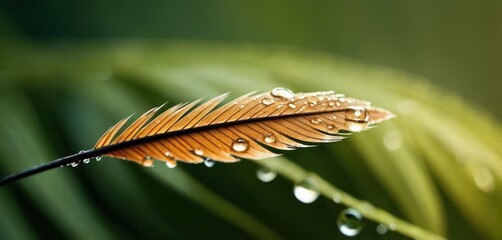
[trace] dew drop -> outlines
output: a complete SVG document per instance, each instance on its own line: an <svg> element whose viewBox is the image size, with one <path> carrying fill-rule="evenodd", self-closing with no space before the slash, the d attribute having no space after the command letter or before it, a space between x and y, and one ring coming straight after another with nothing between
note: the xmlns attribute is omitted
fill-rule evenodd
<svg viewBox="0 0 502 240"><path fill-rule="evenodd" d="M299 107L301 108L297 111L300 112L301 112L305 110L306 108L306 106L301 106L303 107Z"/></svg>
<svg viewBox="0 0 502 240"><path fill-rule="evenodd" d="M386 234L388 230L387 227L383 224L379 224L376 228L377 233L381 235L385 234L385 232Z"/></svg>
<svg viewBox="0 0 502 240"><path fill-rule="evenodd" d="M329 102L328 105L332 107L336 106L335 105L335 102Z"/></svg>
<svg viewBox="0 0 502 240"><path fill-rule="evenodd" d="M86 160L85 158L82 162L85 164L86 164L90 163L90 159L88 157Z"/></svg>
<svg viewBox="0 0 502 240"><path fill-rule="evenodd" d="M77 167L79 165L79 161L75 162L72 162L70 165L73 167Z"/></svg>
<svg viewBox="0 0 502 240"><path fill-rule="evenodd" d="M369 114L368 114L366 109L362 107L349 107L345 112L345 118L349 120L358 121L368 121L369 119Z"/></svg>
<svg viewBox="0 0 502 240"><path fill-rule="evenodd" d="M214 166L216 162L212 159L208 158L207 157L204 161L205 166L208 167L212 167Z"/></svg>
<svg viewBox="0 0 502 240"><path fill-rule="evenodd" d="M103 156L98 156L94 158L96 159L94 160L98 161L101 161L102 157Z"/></svg>
<svg viewBox="0 0 502 240"><path fill-rule="evenodd" d="M312 119L310 122L313 124L318 124L322 122L323 121L319 118L314 118L316 119Z"/></svg>
<svg viewBox="0 0 502 240"><path fill-rule="evenodd" d="M204 151L202 149L198 148L194 150L194 153L199 156L200 156L204 155Z"/></svg>
<svg viewBox="0 0 502 240"><path fill-rule="evenodd" d="M320 185L316 179L312 177L307 177L307 178L300 182L294 186L294 194L295 196L300 202L305 203L311 203L313 202L319 197L320 193Z"/></svg>
<svg viewBox="0 0 502 240"><path fill-rule="evenodd" d="M169 157L171 156L171 153L168 151L167 150L164 154L164 156Z"/></svg>
<svg viewBox="0 0 502 240"><path fill-rule="evenodd" d="M291 103L287 105L292 109L295 109L297 106L295 104Z"/></svg>
<svg viewBox="0 0 502 240"><path fill-rule="evenodd" d="M336 130L334 126L330 124L328 124L327 126L326 124L326 129L331 132L332 131Z"/></svg>
<svg viewBox="0 0 502 240"><path fill-rule="evenodd" d="M267 168L263 167L257 169L256 174L258 179L263 182L270 182L276 178L277 174L278 173L274 172Z"/></svg>
<svg viewBox="0 0 502 240"><path fill-rule="evenodd" d="M232 149L237 152L242 152L246 151L249 147L249 145L248 141L242 138L237 138L232 144Z"/></svg>
<svg viewBox="0 0 502 240"><path fill-rule="evenodd" d="M271 91L271 95L275 97L282 98L280 99L292 101L294 100L294 94L291 90L284 88L275 88Z"/></svg>
<svg viewBox="0 0 502 240"><path fill-rule="evenodd" d="M402 136L399 132L395 131L391 131L384 136L383 142L386 148L392 151L394 151L398 150L401 146L403 141Z"/></svg>
<svg viewBox="0 0 502 240"><path fill-rule="evenodd" d="M396 231L398 228L397 224L393 222L389 224L389 229L392 231Z"/></svg>
<svg viewBox="0 0 502 240"><path fill-rule="evenodd" d="M335 104L338 108L339 107L341 106L341 102L337 100L336 102L335 100Z"/></svg>
<svg viewBox="0 0 502 240"><path fill-rule="evenodd" d="M270 133L265 134L264 137L264 141L267 143L272 143L276 142L276 136L274 134L270 132Z"/></svg>
<svg viewBox="0 0 502 240"><path fill-rule="evenodd" d="M152 167L154 162L153 161L151 157L149 156L145 156L143 160L142 165L146 167Z"/></svg>
<svg viewBox="0 0 502 240"><path fill-rule="evenodd" d="M281 104L279 105L278 105L276 109L279 109L283 107L284 105L285 104Z"/></svg>
<svg viewBox="0 0 502 240"><path fill-rule="evenodd" d="M321 96L317 99L320 101L324 101L325 98L322 96Z"/></svg>
<svg viewBox="0 0 502 240"><path fill-rule="evenodd" d="M175 161L166 161L166 166L171 169L176 167L177 165Z"/></svg>
<svg viewBox="0 0 502 240"><path fill-rule="evenodd" d="M337 223L339 229L341 233L345 235L350 237L355 236L361 232L363 226L362 223L362 215L357 210L350 208L341 212L338 218Z"/></svg>
<svg viewBox="0 0 502 240"><path fill-rule="evenodd" d="M317 102L315 101L309 101L309 106L312 107L316 106L317 104Z"/></svg>
<svg viewBox="0 0 502 240"><path fill-rule="evenodd" d="M274 100L269 98L264 98L261 102L263 105L268 106L274 103Z"/></svg>

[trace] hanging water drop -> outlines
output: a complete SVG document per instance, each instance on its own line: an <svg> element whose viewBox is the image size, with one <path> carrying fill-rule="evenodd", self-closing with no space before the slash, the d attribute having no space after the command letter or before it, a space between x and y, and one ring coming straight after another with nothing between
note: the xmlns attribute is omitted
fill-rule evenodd
<svg viewBox="0 0 502 240"><path fill-rule="evenodd" d="M101 161L102 157L103 156L98 156L94 158L96 159L94 160L98 161Z"/></svg>
<svg viewBox="0 0 502 240"><path fill-rule="evenodd" d="M322 122L323 121L319 118L314 118L316 119L311 119L310 123L311 122L313 124L318 124Z"/></svg>
<svg viewBox="0 0 502 240"><path fill-rule="evenodd" d="M204 155L204 151L202 149L198 148L194 150L194 153L199 156L200 156Z"/></svg>
<svg viewBox="0 0 502 240"><path fill-rule="evenodd" d="M256 174L258 179L263 182L270 182L276 178L277 174L278 173L274 172L267 168L263 167L257 169Z"/></svg>
<svg viewBox="0 0 502 240"><path fill-rule="evenodd" d="M362 229L363 225L362 224L362 216L357 210L350 208L341 212L338 218L337 223L339 229L341 233L345 235L350 237L358 235Z"/></svg>
<svg viewBox="0 0 502 240"><path fill-rule="evenodd" d="M377 233L382 235L386 233L387 233L388 229L387 228L384 224L379 224L376 228Z"/></svg>
<svg viewBox="0 0 502 240"><path fill-rule="evenodd" d="M348 130L354 132L359 132L365 129L367 125L367 122L357 122L348 120L345 124Z"/></svg>
<svg viewBox="0 0 502 240"><path fill-rule="evenodd" d="M166 161L166 166L171 169L176 167L177 166L176 161Z"/></svg>
<svg viewBox="0 0 502 240"><path fill-rule="evenodd" d="M69 164L73 167L77 167L78 166L80 161L76 161L78 162L73 162Z"/></svg>
<svg viewBox="0 0 502 240"><path fill-rule="evenodd" d="M86 160L85 158L82 162L85 164L88 164L90 161L90 159L88 158Z"/></svg>
<svg viewBox="0 0 502 240"><path fill-rule="evenodd" d="M232 145L232 149L237 152L242 152L246 151L249 147L249 145L248 141L242 138L239 138L234 141L233 141Z"/></svg>
<svg viewBox="0 0 502 240"><path fill-rule="evenodd" d="M205 166L208 167L212 167L214 166L216 162L212 159L208 158L207 157L204 161Z"/></svg>
<svg viewBox="0 0 502 240"><path fill-rule="evenodd" d="M271 95L278 98L285 100L293 101L294 99L294 94L291 90L284 88L275 88L271 91Z"/></svg>
<svg viewBox="0 0 502 240"><path fill-rule="evenodd" d="M296 198L300 201L304 203L311 203L313 202L319 197L320 193L320 185L316 179L312 177L307 177L307 178L300 182L294 186L294 194Z"/></svg>
<svg viewBox="0 0 502 240"><path fill-rule="evenodd" d="M274 100L269 98L264 98L261 102L263 105L268 106L274 103Z"/></svg>
<svg viewBox="0 0 502 240"><path fill-rule="evenodd" d="M146 167L152 167L154 162L150 156L145 156L143 160L142 165Z"/></svg>
<svg viewBox="0 0 502 240"><path fill-rule="evenodd" d="M276 138L274 134L275 133L268 132L270 133L265 134L264 137L264 141L267 143L272 143L276 142Z"/></svg>

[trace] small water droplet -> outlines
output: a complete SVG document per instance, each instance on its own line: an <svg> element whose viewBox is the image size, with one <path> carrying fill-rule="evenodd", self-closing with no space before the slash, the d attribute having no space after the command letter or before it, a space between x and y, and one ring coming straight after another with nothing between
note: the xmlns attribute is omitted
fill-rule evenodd
<svg viewBox="0 0 502 240"><path fill-rule="evenodd" d="M86 160L85 158L82 162L85 164L88 164L90 161L90 159L88 158Z"/></svg>
<svg viewBox="0 0 502 240"><path fill-rule="evenodd" d="M98 161L101 161L102 157L103 156L98 156L94 158L96 159L94 160Z"/></svg>
<svg viewBox="0 0 502 240"><path fill-rule="evenodd" d="M388 229L387 228L384 224L379 224L376 228L377 233L382 235L386 233L387 233Z"/></svg>
<svg viewBox="0 0 502 240"><path fill-rule="evenodd" d="M298 111L299 112L301 112L305 110L306 108L305 104L304 106L300 107Z"/></svg>
<svg viewBox="0 0 502 240"><path fill-rule="evenodd" d="M73 167L77 167L79 165L79 161L75 162L73 162L69 164Z"/></svg>
<svg viewBox="0 0 502 240"><path fill-rule="evenodd" d="M397 224L393 222L389 224L389 229L392 231L396 231L398 228Z"/></svg>
<svg viewBox="0 0 502 240"><path fill-rule="evenodd" d="M264 137L264 141L267 143L272 143L276 142L276 136L274 134L270 132L270 133L265 134Z"/></svg>
<svg viewBox="0 0 502 240"><path fill-rule="evenodd" d="M317 104L317 102L315 101L309 101L309 106L312 107L316 106Z"/></svg>
<svg viewBox="0 0 502 240"><path fill-rule="evenodd" d="M294 100L294 94L291 90L284 88L275 88L271 91L271 95L275 97L282 98L280 99L292 101Z"/></svg>
<svg viewBox="0 0 502 240"><path fill-rule="evenodd" d="M342 194L338 192L336 192L333 196L333 198L332 198L334 202L338 204L339 203L342 201Z"/></svg>
<svg viewBox="0 0 502 240"><path fill-rule="evenodd" d="M402 136L399 132L395 131L391 131L384 136L383 142L386 148L392 151L394 151L398 150L401 146L403 141Z"/></svg>
<svg viewBox="0 0 502 240"><path fill-rule="evenodd" d="M232 149L237 152L242 152L246 151L249 147L249 145L248 141L242 138L239 138L234 141L233 141L232 145Z"/></svg>
<svg viewBox="0 0 502 240"><path fill-rule="evenodd" d="M336 105L335 104L334 102L329 102L328 105L332 107Z"/></svg>
<svg viewBox="0 0 502 240"><path fill-rule="evenodd" d="M284 105L285 104L281 104L279 105L278 105L276 109L279 109L283 107Z"/></svg>
<svg viewBox="0 0 502 240"><path fill-rule="evenodd" d="M262 104L268 106L274 103L275 101L272 99L268 98L264 98L261 102Z"/></svg>
<svg viewBox="0 0 502 240"><path fill-rule="evenodd" d="M311 119L310 123L311 122L313 124L318 124L322 122L323 121L319 118L314 118L316 119Z"/></svg>
<svg viewBox="0 0 502 240"><path fill-rule="evenodd" d="M291 109L295 109L296 107L296 105L292 103L288 104L288 105Z"/></svg>
<svg viewBox="0 0 502 240"><path fill-rule="evenodd" d="M207 157L204 161L205 166L208 167L212 167L214 166L216 162L212 159L208 158Z"/></svg>
<svg viewBox="0 0 502 240"><path fill-rule="evenodd" d="M327 126L326 124L326 129L331 132L332 131L336 130L334 126L330 124L328 124Z"/></svg>
<svg viewBox="0 0 502 240"><path fill-rule="evenodd" d="M175 161L166 161L166 166L171 169L176 167L177 165Z"/></svg>
<svg viewBox="0 0 502 240"><path fill-rule="evenodd" d="M320 185L316 179L312 177L307 177L307 178L300 182L294 186L294 194L296 198L300 201L304 203L311 203L313 202L319 197L320 193Z"/></svg>
<svg viewBox="0 0 502 240"><path fill-rule="evenodd" d="M202 149L198 148L194 150L194 153L199 156L200 156L204 155L204 151Z"/></svg>
<svg viewBox="0 0 502 240"><path fill-rule="evenodd" d="M263 182L270 182L276 178L277 174L278 173L274 172L267 168L263 167L257 169L256 174L258 179Z"/></svg>
<svg viewBox="0 0 502 240"><path fill-rule="evenodd" d="M335 100L335 104L338 108L339 107L341 106L341 102L337 100L336 102Z"/></svg>
<svg viewBox="0 0 502 240"><path fill-rule="evenodd" d="M325 98L322 96L321 95L318 99L319 101L323 101Z"/></svg>
<svg viewBox="0 0 502 240"><path fill-rule="evenodd" d="M152 167L154 162L150 156L145 156L143 160L142 165L146 167Z"/></svg>
<svg viewBox="0 0 502 240"><path fill-rule="evenodd" d="M171 156L171 153L168 151L167 150L164 154L164 156L169 157Z"/></svg>
<svg viewBox="0 0 502 240"><path fill-rule="evenodd" d="M341 233L345 235L350 237L355 236L361 232L363 226L362 223L362 215L357 210L350 208L341 212L338 218L337 223L339 229Z"/></svg>
<svg viewBox="0 0 502 240"><path fill-rule="evenodd" d="M241 109L245 107L245 105L240 105L240 107Z"/></svg>

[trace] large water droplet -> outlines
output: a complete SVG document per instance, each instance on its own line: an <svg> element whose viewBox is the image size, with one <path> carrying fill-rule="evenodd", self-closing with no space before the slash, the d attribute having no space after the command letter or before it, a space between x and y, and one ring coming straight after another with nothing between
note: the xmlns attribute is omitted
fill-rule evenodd
<svg viewBox="0 0 502 240"><path fill-rule="evenodd" d="M256 174L259 180L260 180L263 182L270 182L276 178L277 174L278 173L274 172L267 168L263 167L261 168L259 168L256 172Z"/></svg>
<svg viewBox="0 0 502 240"><path fill-rule="evenodd" d="M262 104L268 106L274 103L274 100L269 98L264 98L261 102Z"/></svg>
<svg viewBox="0 0 502 240"><path fill-rule="evenodd" d="M216 162L212 159L208 158L207 157L204 161L205 166L208 167L212 167L214 166Z"/></svg>
<svg viewBox="0 0 502 240"><path fill-rule="evenodd" d="M316 179L312 177L307 177L306 179L300 182L294 186L294 194L296 198L300 201L304 203L311 203L315 201L319 196L320 192L320 185Z"/></svg>
<svg viewBox="0 0 502 240"><path fill-rule="evenodd" d="M194 149L194 153L199 156L201 156L205 153L204 152L202 149L198 148L196 149Z"/></svg>
<svg viewBox="0 0 502 240"><path fill-rule="evenodd" d="M338 218L337 223L339 229L341 233L347 236L355 236L361 232L363 226L362 223L362 216L357 210L350 208L341 212Z"/></svg>
<svg viewBox="0 0 502 240"><path fill-rule="evenodd" d="M276 88L271 91L271 95L275 97L280 98L284 100L294 101L294 94L291 90L284 88Z"/></svg>
<svg viewBox="0 0 502 240"><path fill-rule="evenodd" d="M166 165L168 168L172 168L171 169L176 167L177 165L175 161L166 161Z"/></svg>
<svg viewBox="0 0 502 240"><path fill-rule="evenodd" d="M274 133L270 133L272 132L265 134L264 137L264 141L267 143L272 143L276 142L276 135L275 137Z"/></svg>
<svg viewBox="0 0 502 240"><path fill-rule="evenodd" d="M232 149L237 152L242 152L246 151L249 147L249 145L248 141L242 138L239 138L234 141L233 141L232 145Z"/></svg>
<svg viewBox="0 0 502 240"><path fill-rule="evenodd" d="M149 156L145 156L143 160L142 165L146 167L152 167L154 162L152 158Z"/></svg>
<svg viewBox="0 0 502 240"><path fill-rule="evenodd" d="M364 107L349 107L345 112L345 118L349 120L358 121L368 121L369 119L369 115Z"/></svg>
<svg viewBox="0 0 502 240"><path fill-rule="evenodd" d="M386 226L384 225L386 224L379 224L376 228L377 233L382 235L386 233L387 233L388 230Z"/></svg>
<svg viewBox="0 0 502 240"><path fill-rule="evenodd" d="M403 139L402 140L402 136L399 132L395 131L391 131L384 136L383 142L386 148L392 151L396 151L397 150L401 147Z"/></svg>

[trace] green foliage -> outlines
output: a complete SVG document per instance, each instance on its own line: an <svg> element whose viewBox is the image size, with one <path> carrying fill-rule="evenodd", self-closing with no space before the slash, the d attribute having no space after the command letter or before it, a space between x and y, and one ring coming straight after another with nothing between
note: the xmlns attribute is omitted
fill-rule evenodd
<svg viewBox="0 0 502 240"><path fill-rule="evenodd" d="M393 111L398 117L369 131L356 134L341 142L285 153L285 158L258 162L285 176L265 185L255 177L256 164L246 160L236 164L217 164L212 169L201 165L180 164L176 169L169 169L158 163L151 169L118 160L106 159L74 168L68 167L41 174L0 189L1 214L0 235L2 239L63 237L80 239L135 238L198 238L202 237L314 239L343 238L336 226L338 215L346 206L332 202L330 195L339 190L345 191L342 203L357 207L356 197L376 208L376 217L367 217L380 222L390 219L389 213L412 223L411 227L419 227L452 239L474 237L490 239L502 237L502 229L497 227L502 220L502 151L498 145L502 139L500 128L484 113L426 83L423 79L390 69L368 66L338 57L278 47L249 45L231 46L212 44L110 42L95 44L65 44L34 48L23 46L0 46L0 131L4 134L0 141L0 173L4 175L84 149L89 149L107 128L131 112L140 112L168 101L170 105L203 97L207 99L228 91L232 98L254 90L267 91L280 85L298 91L334 90L354 97L372 101L374 105ZM292 193L292 182L298 182L309 172L324 179L322 192L326 197L308 205L297 202ZM404 235L394 231L381 236L374 231L379 222L367 220L359 238L404 239Z"/></svg>

